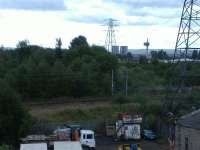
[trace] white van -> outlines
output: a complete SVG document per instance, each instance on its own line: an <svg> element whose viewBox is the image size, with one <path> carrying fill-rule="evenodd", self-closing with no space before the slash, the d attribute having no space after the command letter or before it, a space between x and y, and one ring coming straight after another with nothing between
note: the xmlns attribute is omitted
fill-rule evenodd
<svg viewBox="0 0 200 150"><path fill-rule="evenodd" d="M80 133L80 144L81 142L82 146L86 146L90 148L95 149L95 147L96 145L94 132L90 130L81 130Z"/></svg>

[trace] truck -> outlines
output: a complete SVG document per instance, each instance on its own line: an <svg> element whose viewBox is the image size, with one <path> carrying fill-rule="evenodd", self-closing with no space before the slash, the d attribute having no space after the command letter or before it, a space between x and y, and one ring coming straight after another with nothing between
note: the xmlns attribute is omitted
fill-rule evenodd
<svg viewBox="0 0 200 150"><path fill-rule="evenodd" d="M56 140L61 141L79 141L83 147L87 147L91 149L95 149L96 145L95 136L94 131L90 130L77 129L65 128L63 129L56 129L54 132L54 136L56 136Z"/></svg>
<svg viewBox="0 0 200 150"><path fill-rule="evenodd" d="M94 131L90 130L82 130L73 129L73 130L69 128L59 128L55 130L52 135L47 136L43 135L30 135L25 138L21 139L22 143L23 144L40 143L46 143L49 149L51 149L54 147L54 143L57 142L70 142L68 143L79 142L82 146L84 148L91 149L95 149L96 145L95 136ZM30 145L26 145L24 146L28 146Z"/></svg>

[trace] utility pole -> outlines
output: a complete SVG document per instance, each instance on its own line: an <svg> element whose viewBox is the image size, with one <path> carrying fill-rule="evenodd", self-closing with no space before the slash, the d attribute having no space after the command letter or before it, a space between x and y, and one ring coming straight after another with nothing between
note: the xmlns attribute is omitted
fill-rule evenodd
<svg viewBox="0 0 200 150"><path fill-rule="evenodd" d="M106 19L106 24L103 25L106 26L107 26L107 33L105 43L105 47L108 52L112 52L112 47L115 46L116 46L116 41L115 34L116 30L115 32L115 27L119 26L116 22L118 21L116 20L115 20L111 18L107 20Z"/></svg>
<svg viewBox="0 0 200 150"><path fill-rule="evenodd" d="M111 93L113 97L114 93L114 70L112 68L112 79L111 92L113 93Z"/></svg>
<svg viewBox="0 0 200 150"><path fill-rule="evenodd" d="M128 96L128 69L126 69L125 74L125 95Z"/></svg>

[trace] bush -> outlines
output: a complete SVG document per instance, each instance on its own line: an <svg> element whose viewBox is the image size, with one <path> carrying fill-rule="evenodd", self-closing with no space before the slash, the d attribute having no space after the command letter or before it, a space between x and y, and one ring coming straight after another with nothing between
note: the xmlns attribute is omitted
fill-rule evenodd
<svg viewBox="0 0 200 150"><path fill-rule="evenodd" d="M0 150L9 150L9 146L7 145L2 145L1 147L0 145Z"/></svg>
<svg viewBox="0 0 200 150"><path fill-rule="evenodd" d="M31 121L30 116L25 108L21 102L19 97L4 81L0 80L0 104L0 138L1 136L0 144L5 144L14 145L18 144L19 138L25 135L30 126Z"/></svg>
<svg viewBox="0 0 200 150"><path fill-rule="evenodd" d="M121 109L123 104L129 103L130 101L128 97L122 95L118 95L118 96L114 98L114 103L119 104L120 108L121 111Z"/></svg>

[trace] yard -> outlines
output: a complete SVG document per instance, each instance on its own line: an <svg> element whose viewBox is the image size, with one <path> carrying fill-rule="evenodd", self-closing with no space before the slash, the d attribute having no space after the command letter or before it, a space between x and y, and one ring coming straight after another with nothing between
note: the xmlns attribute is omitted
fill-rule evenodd
<svg viewBox="0 0 200 150"><path fill-rule="evenodd" d="M113 142L115 141L111 138L107 137L97 137L97 143L96 150L117 150L117 146L123 144L135 144L137 143L141 145L142 146L142 150L169 150L169 148L167 144L159 144L153 141L143 141L145 140L140 141L136 141L120 142Z"/></svg>

